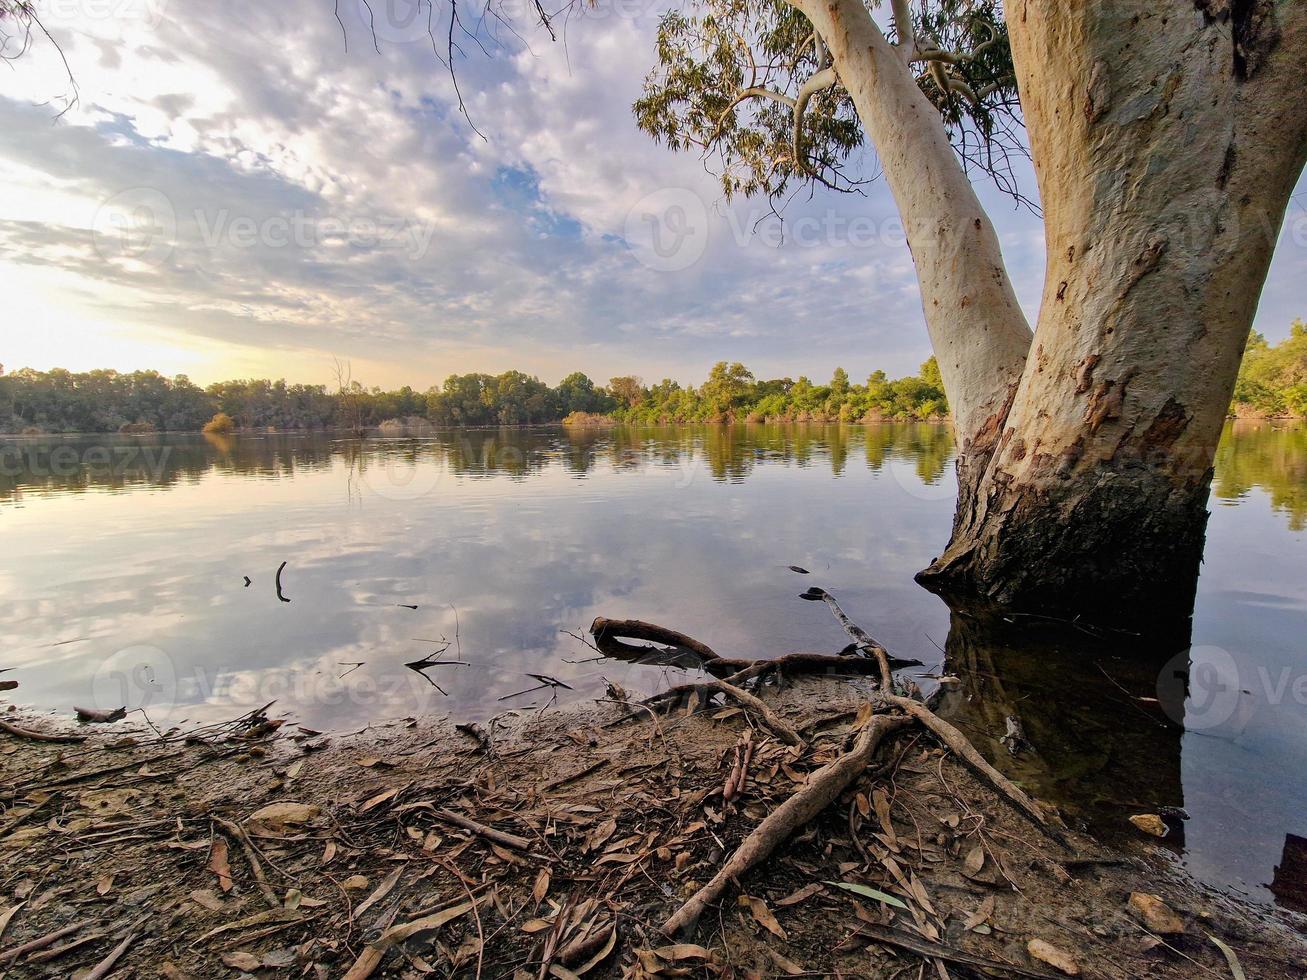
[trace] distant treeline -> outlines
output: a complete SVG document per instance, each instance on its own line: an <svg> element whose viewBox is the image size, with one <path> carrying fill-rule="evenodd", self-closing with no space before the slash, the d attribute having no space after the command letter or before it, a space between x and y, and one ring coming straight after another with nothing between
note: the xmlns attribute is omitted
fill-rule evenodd
<svg viewBox="0 0 1307 980"><path fill-rule="evenodd" d="M257 379L224 381L201 388L182 375L171 379L151 370L123 373L107 369L75 374L64 370L0 372L0 432L198 431L221 412L239 429L307 430L373 427L392 420L425 421L444 427L606 422L664 423L705 422L929 420L947 417L948 408L936 359L923 363L918 374L890 380L883 371L875 371L860 385L840 367L826 384L816 384L806 377L758 380L742 363L718 362L701 386L683 386L667 378L650 386L634 375L613 378L603 387L577 371L553 387L523 372L453 375L429 390L367 388L355 382L334 388ZM1307 324L1295 320L1289 337L1274 347L1253 331L1238 378L1230 413L1247 417L1307 417Z"/></svg>
<svg viewBox="0 0 1307 980"><path fill-rule="evenodd" d="M921 375L889 381L883 372L873 373L865 386L852 384L841 368L826 385L815 385L806 377L758 381L742 364L718 363L703 386L682 386L668 379L650 387L634 376L617 377L602 387L578 371L552 387L522 372L452 375L441 385L424 392L405 387L390 392L353 383L337 388L258 379L224 381L201 388L182 375L171 379L151 370L125 373L109 370L85 372L20 370L0 377L0 432L16 433L198 431L221 412L239 429L307 430L373 427L392 420L422 420L441 426L523 425L602 417L622 421L661 422L772 420L852 421L872 417L922 419L941 417L948 412L934 358L924 364Z"/></svg>
<svg viewBox="0 0 1307 980"><path fill-rule="evenodd" d="M1307 417L1307 324L1296 319L1291 326L1289 338L1272 347L1262 335L1255 331L1251 333L1239 374L1234 394L1232 413L1244 417Z"/></svg>

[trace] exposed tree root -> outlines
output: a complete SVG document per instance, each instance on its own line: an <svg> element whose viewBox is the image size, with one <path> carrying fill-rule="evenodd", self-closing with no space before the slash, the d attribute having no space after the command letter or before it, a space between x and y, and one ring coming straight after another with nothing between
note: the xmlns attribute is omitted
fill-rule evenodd
<svg viewBox="0 0 1307 980"><path fill-rule="evenodd" d="M885 736L912 722L907 716L874 716L858 735L852 748L811 775L804 787L789 798L759 824L711 880L694 894L660 929L669 938L692 930L706 907L719 899L730 884L769 856L795 832L817 816L865 769Z"/></svg>
<svg viewBox="0 0 1307 980"><path fill-rule="evenodd" d="M890 694L878 695L878 700L887 705L898 707L930 729L944 744L987 780L1018 809L1060 844L1066 844L1061 835L1050 826L1045 815L1029 796L986 761L967 738L955 727L938 716L925 705L912 699Z"/></svg>
<svg viewBox="0 0 1307 980"><path fill-rule="evenodd" d="M674 700L686 694L706 695L721 694L733 700L746 709L758 715L766 726L787 744L800 747L807 744L793 728L756 696L734 685L722 680L713 680L695 684L680 685L659 693L643 703L649 705Z"/></svg>

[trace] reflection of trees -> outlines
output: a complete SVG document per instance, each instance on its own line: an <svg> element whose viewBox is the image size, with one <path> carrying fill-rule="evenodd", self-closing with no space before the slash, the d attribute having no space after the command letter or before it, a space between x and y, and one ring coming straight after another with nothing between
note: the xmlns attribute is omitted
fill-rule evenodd
<svg viewBox="0 0 1307 980"><path fill-rule="evenodd" d="M102 436L28 438L0 441L0 500L26 493L73 493L91 490L121 490L133 487L168 487L181 483L196 483L209 471L267 478L291 477L299 469L319 470L330 467L334 449L329 439L271 435L218 438L191 436Z"/></svg>
<svg viewBox="0 0 1307 980"><path fill-rule="evenodd" d="M947 694L939 712L961 728L995 766L1038 796L1060 806L1068 814L1084 819L1113 815L1118 828L1122 812L1155 812L1158 807L1183 805L1180 762L1183 702L1159 703L1158 677L1170 658L1190 644L1187 622L1168 635L1142 639L1120 634L1097 635L1034 617L989 617L953 611L946 649L946 671L960 677L961 687ZM1008 732L1008 718L1018 722L1030 747L1014 754L998 740Z"/></svg>
<svg viewBox="0 0 1307 980"><path fill-rule="evenodd" d="M448 430L419 438L345 439L324 435L240 435L222 438L181 435L17 438L0 442L0 500L22 492L77 492L95 488L162 487L200 479L207 471L269 478L291 476L299 469L324 470L341 460L356 475L371 466L399 463L405 466L443 465L450 474L472 478L504 476L522 480L555 464L580 477L600 466L621 472L647 466L703 466L714 481L737 482L746 479L758 464L773 461L799 466L827 465L835 476L845 472L850 456L861 451L873 472L894 460L909 462L922 482L935 483L943 477L955 453L949 427L930 423L888 422L870 425L798 423L636 427L498 428ZM1214 492L1218 499L1239 499L1256 486L1264 489L1295 531L1307 529L1307 426L1239 421L1228 429L1217 453Z"/></svg>
<svg viewBox="0 0 1307 980"><path fill-rule="evenodd" d="M1247 495L1256 486L1268 493L1273 509L1286 515L1290 529L1297 531L1307 529L1307 426L1248 420L1228 423L1216 455L1213 493L1218 499L1236 500Z"/></svg>
<svg viewBox="0 0 1307 980"><path fill-rule="evenodd" d="M873 470L892 457L911 461L923 481L938 481L952 457L952 439L948 427L924 423L887 423L868 426L794 423L684 426L460 429L412 438L341 438L323 434L206 436L100 436L11 440L0 444L0 498L23 492L75 492L92 488L166 487L181 481L196 481L209 471L269 478L292 476L298 469L323 470L340 460L352 476L362 476L370 467L439 465L455 476L525 478L559 462L570 473L583 476L601 465L617 472L655 466L703 465L714 481L739 483L760 463L771 461L801 466L828 465L835 476L845 472L850 455L863 449Z"/></svg>

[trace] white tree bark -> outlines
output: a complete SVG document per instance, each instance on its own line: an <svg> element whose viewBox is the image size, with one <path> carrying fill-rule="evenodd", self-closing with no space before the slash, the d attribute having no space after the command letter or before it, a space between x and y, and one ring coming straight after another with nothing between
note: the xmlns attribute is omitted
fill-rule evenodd
<svg viewBox="0 0 1307 980"><path fill-rule="evenodd" d="M875 150L902 219L917 270L926 322L958 430L964 442L1002 418L1030 348L1031 332L1007 275L996 234L950 144L939 113L920 90L910 69L911 48L891 46L860 0L793 0L828 46L838 75L852 99Z"/></svg>
<svg viewBox="0 0 1307 980"><path fill-rule="evenodd" d="M909 67L919 44L890 45L860 0L792 0L823 38L878 155L907 231L918 274L926 320L955 418L959 444L959 505L950 547L922 578L947 588L980 592L1000 602L1055 607L1138 605L1143 614L1159 594L1183 612L1190 606L1203 542L1211 462L1281 221L1307 154L1307 4L1298 0L1009 0L1007 21L1046 223L1046 282L1034 343L1003 266L996 236L948 142L939 114L920 91Z"/></svg>
<svg viewBox="0 0 1307 980"><path fill-rule="evenodd" d="M1033 348L998 444L982 473L965 473L954 539L932 573L975 580L993 599L1065 604L1068 595L1143 602L1160 589L1187 605L1201 555L1210 469L1246 340L1290 193L1307 159L1307 4L1257 0L1245 5L1181 2L1099 2L1068 4L1042 0L1015 0L1008 8L1009 32L1044 210L1047 247L1046 283Z"/></svg>

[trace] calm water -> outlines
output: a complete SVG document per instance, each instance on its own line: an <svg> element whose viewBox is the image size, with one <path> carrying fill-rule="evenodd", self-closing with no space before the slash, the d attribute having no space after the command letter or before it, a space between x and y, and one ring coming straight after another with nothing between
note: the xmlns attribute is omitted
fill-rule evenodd
<svg viewBox="0 0 1307 980"><path fill-rule="evenodd" d="M0 625L6 640L0 664L21 686L8 697L51 709L145 704L152 720L219 721L272 700L306 727L341 729L426 711L466 720L599 695L607 678L642 692L681 679L677 670L602 660L574 638L597 615L651 619L700 637L725 655L766 656L797 649L837 651L847 640L822 604L797 600L802 589L820 584L895 653L962 676L946 710L980 742L1003 733L1007 716L1019 718L1034 749L1015 757L986 742L998 764L1099 828L1121 826L1124 815L1163 805L1184 806L1192 817L1171 839L1186 863L1208 882L1299 907L1307 847L1307 781L1301 776L1307 726L1307 427L1241 423L1228 431L1221 450L1193 633L1138 648L1131 637L1022 619L994 625L957 615L911 580L947 540L954 491L950 432L930 425L479 431L360 442L324 436L118 437L0 441ZM450 664L419 674L403 665L445 648ZM542 674L568 685L535 690Z"/></svg>

